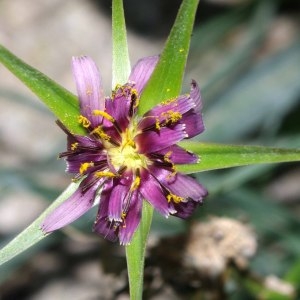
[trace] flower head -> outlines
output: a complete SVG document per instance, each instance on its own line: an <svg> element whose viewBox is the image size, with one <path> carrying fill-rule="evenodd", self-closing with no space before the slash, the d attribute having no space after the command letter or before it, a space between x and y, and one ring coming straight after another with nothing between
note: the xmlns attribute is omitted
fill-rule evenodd
<svg viewBox="0 0 300 300"><path fill-rule="evenodd" d="M167 100L151 109L141 117L137 116L140 96L158 61L158 57L148 57L140 60L133 69L126 84L117 86L110 97L104 97L99 71L93 61L87 56L73 58L72 64L80 105L81 113L77 121L86 129L86 136L73 134L59 122L57 123L67 135L68 141L67 151L60 154L67 161L67 172L74 174L74 180L82 180L77 191L45 218L41 229L47 233L58 229L74 221L90 209L100 196L99 210L94 225L94 231L113 241L119 238L120 244L128 244L140 221L143 198L148 202L160 213L166 217L173 215L183 218L188 217L207 194L205 188L192 178L177 172L176 165L194 163L198 162L198 157L175 144L183 139L187 139L199 134L204 130L201 112L202 106L200 92L196 82L192 81L190 94Z"/></svg>

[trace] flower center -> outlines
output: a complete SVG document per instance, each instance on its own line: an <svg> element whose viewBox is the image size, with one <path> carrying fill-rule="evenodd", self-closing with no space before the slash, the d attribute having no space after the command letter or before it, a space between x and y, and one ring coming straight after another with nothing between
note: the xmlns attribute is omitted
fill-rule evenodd
<svg viewBox="0 0 300 300"><path fill-rule="evenodd" d="M124 166L128 169L132 170L136 170L147 166L147 158L143 155L138 153L135 143L133 139L134 135L132 129L128 128L121 136L122 142L120 146L107 148L108 155L110 158L111 162L115 169L119 169Z"/></svg>

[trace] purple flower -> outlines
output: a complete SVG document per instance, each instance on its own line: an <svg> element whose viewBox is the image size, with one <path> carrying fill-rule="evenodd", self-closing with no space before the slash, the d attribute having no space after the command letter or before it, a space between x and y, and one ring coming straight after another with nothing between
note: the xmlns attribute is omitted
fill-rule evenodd
<svg viewBox="0 0 300 300"><path fill-rule="evenodd" d="M142 209L142 202L145 198L157 211L166 217L173 215L183 218L188 217L207 194L206 189L195 180L176 171L176 165L194 163L198 162L198 157L175 144L183 139L191 138L201 133L204 129L201 113L202 104L199 88L196 82L192 81L190 94L167 100L151 109L141 117L137 117L137 112L140 96L158 61L158 56L141 59L135 66L129 77L128 83L116 87L111 97L104 97L100 75L95 63L88 57L74 57L72 63L74 76L76 83L80 105L81 114L77 120L85 129L87 133L84 137L73 134L59 122L57 123L67 135L68 141L67 151L60 154L67 161L67 172L74 174L74 180L82 179L78 189L64 202L46 217L42 225L42 230L46 233L56 230L74 221L90 209L100 197L99 209L93 230L112 241L119 239L121 244L129 244L140 221Z"/></svg>

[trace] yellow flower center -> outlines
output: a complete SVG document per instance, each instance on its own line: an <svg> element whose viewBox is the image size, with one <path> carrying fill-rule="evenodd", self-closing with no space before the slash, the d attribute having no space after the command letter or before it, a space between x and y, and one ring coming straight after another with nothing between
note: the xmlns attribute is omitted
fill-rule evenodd
<svg viewBox="0 0 300 300"><path fill-rule="evenodd" d="M108 155L110 158L112 164L117 170L124 166L128 169L133 170L137 170L142 167L146 167L148 162L147 157L137 152L137 148L133 139L135 134L133 129L129 127L121 136L122 142L120 146L112 146L111 143L107 149Z"/></svg>

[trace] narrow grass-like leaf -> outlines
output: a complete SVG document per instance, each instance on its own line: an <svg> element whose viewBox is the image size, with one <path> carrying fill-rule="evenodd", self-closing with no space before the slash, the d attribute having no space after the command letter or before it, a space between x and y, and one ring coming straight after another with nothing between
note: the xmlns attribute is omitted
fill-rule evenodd
<svg viewBox="0 0 300 300"><path fill-rule="evenodd" d="M142 115L151 108L164 100L178 96L181 90L182 81L186 64L187 57L189 50L190 40L192 32L195 15L199 1L200 0L184 0L182 3L174 25L171 31L158 63L152 75L141 96L138 114Z"/></svg>
<svg viewBox="0 0 300 300"><path fill-rule="evenodd" d="M112 39L113 43L112 52L112 89L118 84L125 84L127 81L131 70L128 50L126 32L124 13L123 6L123 0L112 0Z"/></svg>
<svg viewBox="0 0 300 300"><path fill-rule="evenodd" d="M67 189L39 216L36 220L17 236L13 239L10 243L0 250L0 265L11 259L17 255L21 253L41 240L47 236L41 231L40 226L46 215L61 203L65 200L78 188L79 182L77 183L71 183Z"/></svg>
<svg viewBox="0 0 300 300"><path fill-rule="evenodd" d="M205 143L189 142L180 143L182 147L200 156L200 162L196 164L186 165L178 165L177 167L179 171L186 173L192 173L211 170L248 165L267 163L285 162L300 161L300 149L280 148L275 148L259 146L249 146L229 145Z"/></svg>
<svg viewBox="0 0 300 300"><path fill-rule="evenodd" d="M190 39L192 31L195 15L199 0L184 0L181 6L174 24L157 66L154 71L152 76L149 81L141 96L139 108L139 113L141 115L154 106L164 100L178 96L181 90L182 81L189 49ZM143 215L141 223L133 238L131 245L126 247L126 254L128 267L130 290L130 296L132 300L138 300L142 299L143 285L143 275L145 251L147 238L152 220L153 210L152 206L145 204L143 207Z"/></svg>
<svg viewBox="0 0 300 300"><path fill-rule="evenodd" d="M29 88L47 106L61 122L73 132L76 133L83 133L83 129L79 124L77 120L79 113L79 104L75 96L57 83L36 69L30 66L17 57L4 47L0 45L0 61L5 66Z"/></svg>

